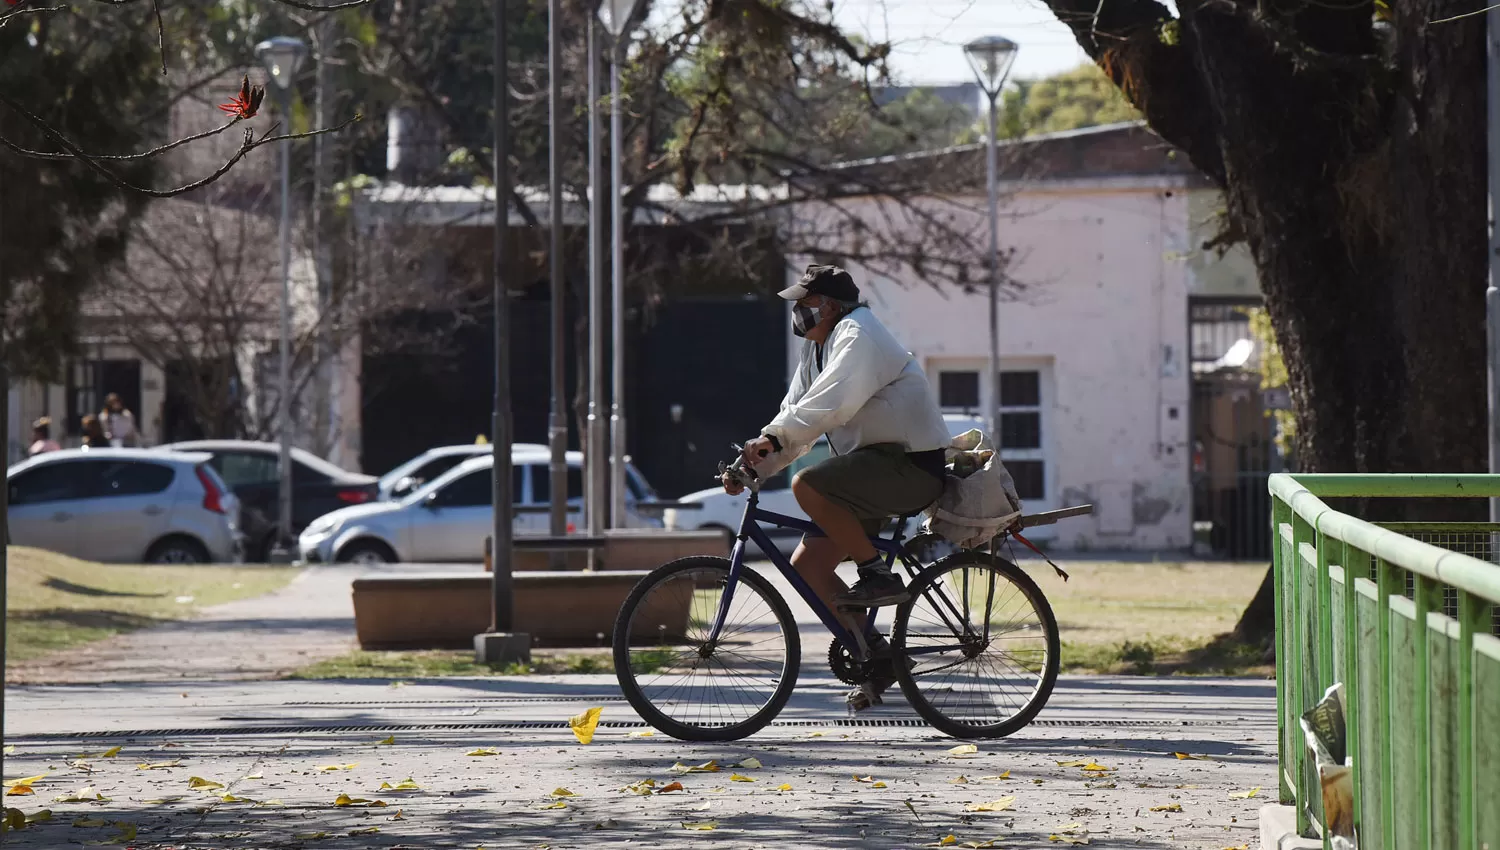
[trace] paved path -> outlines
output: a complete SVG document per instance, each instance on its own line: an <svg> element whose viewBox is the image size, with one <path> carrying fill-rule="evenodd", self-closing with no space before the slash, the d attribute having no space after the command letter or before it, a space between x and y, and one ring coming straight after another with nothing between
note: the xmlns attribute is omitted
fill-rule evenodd
<svg viewBox="0 0 1500 850"><path fill-rule="evenodd" d="M824 676L806 675L779 722L740 744L689 744L661 736L629 737L645 729L609 676L448 679L393 687L387 682L262 682L29 687L13 689L7 704L7 777L47 773L34 799L7 798L27 810L49 805L54 819L6 839L13 848L57 848L110 839L118 829L73 825L74 821L133 824L135 848L422 848L729 847L904 848L933 844L945 836L1009 848L1068 846L1049 836L1088 837L1096 847L1225 848L1253 845L1256 808L1275 791L1274 691L1271 683L1241 680L1064 677L1038 723L1005 740L980 742L972 758L949 755L956 742L925 729L899 699L848 723L836 681ZM579 746L563 722L589 706L602 706L604 723L591 746ZM677 777L668 770L675 762L735 764L749 756L765 765ZM620 789L645 778L684 784L681 794L637 796ZM1078 759L1113 768L1096 778L1057 763ZM1011 809L997 813L968 812L965 807L1014 796ZM340 794L387 802L384 808L337 807ZM52 802L85 785L107 801ZM68 764L68 757L118 746L119 755ZM188 788L194 776L226 784L211 795ZM379 788L410 777L421 789L402 794ZM140 771L138 763L176 761L174 768ZM714 831L689 831L684 823L714 822ZM576 794L552 809L558 787ZM1175 750L1209 758L1178 760ZM1259 786L1255 799L1233 796ZM496 755L467 756L482 746ZM735 772L757 781L732 781Z"/></svg>
<svg viewBox="0 0 1500 850"><path fill-rule="evenodd" d="M354 578L367 572L369 568L341 565L306 569L282 590L262 597L240 600L202 610L196 618L125 634L8 668L7 679L12 682L92 683L118 681L159 681L189 679L237 680L274 678L311 662L355 649L353 610L349 587Z"/></svg>

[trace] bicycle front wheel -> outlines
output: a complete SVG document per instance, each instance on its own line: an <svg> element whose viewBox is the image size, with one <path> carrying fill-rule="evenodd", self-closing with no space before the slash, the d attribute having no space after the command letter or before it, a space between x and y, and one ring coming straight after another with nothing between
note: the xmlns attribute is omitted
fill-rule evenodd
<svg viewBox="0 0 1500 850"><path fill-rule="evenodd" d="M958 738L1002 738L1028 725L1045 704L1056 682L1059 664L1059 632L1050 606L1036 583L1014 564L980 551L962 551L942 559L923 571L910 586L911 598L898 608L892 634L895 669L903 694L916 711L934 728Z"/></svg>
<svg viewBox="0 0 1500 850"><path fill-rule="evenodd" d="M686 741L734 741L759 731L781 711L795 686L800 660L800 642L796 624L785 601L764 578L750 569L742 570L717 640L708 641L727 586L730 562L723 558L700 556L685 558L659 567L640 581L623 604L615 626L613 652L617 676L624 695L637 712L658 731Z"/></svg>

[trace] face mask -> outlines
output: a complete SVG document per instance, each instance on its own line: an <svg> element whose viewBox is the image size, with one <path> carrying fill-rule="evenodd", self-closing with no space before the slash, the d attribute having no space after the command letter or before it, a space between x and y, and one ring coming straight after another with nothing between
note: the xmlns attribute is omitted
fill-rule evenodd
<svg viewBox="0 0 1500 850"><path fill-rule="evenodd" d="M792 326L794 334L799 337L805 337L810 330L817 326L821 319L820 311L816 309L799 305L795 305L793 309L793 319Z"/></svg>

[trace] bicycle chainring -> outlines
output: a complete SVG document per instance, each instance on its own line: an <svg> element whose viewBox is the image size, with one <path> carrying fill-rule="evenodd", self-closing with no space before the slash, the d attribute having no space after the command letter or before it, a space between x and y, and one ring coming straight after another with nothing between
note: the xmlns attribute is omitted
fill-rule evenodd
<svg viewBox="0 0 1500 850"><path fill-rule="evenodd" d="M855 660L844 645L835 638L830 644L828 652L829 665L834 675L842 682L852 685L859 685L868 681L871 675L871 664L867 662L862 663Z"/></svg>

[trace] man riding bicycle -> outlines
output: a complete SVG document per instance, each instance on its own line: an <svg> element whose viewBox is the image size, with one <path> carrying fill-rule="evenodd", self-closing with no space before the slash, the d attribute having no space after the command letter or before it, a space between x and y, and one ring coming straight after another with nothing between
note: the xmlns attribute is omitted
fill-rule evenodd
<svg viewBox="0 0 1500 850"><path fill-rule="evenodd" d="M834 610L842 610L851 628L863 629L863 608L900 604L908 597L905 587L869 541L891 517L918 512L938 499L944 488L944 449L952 441L928 382L917 361L874 316L847 271L832 265L810 265L797 284L778 293L794 305L793 332L804 340L793 379L777 416L743 447L744 462L764 478L786 467L826 434L834 456L799 472L790 485L797 502L825 536L805 536L792 556L792 564L819 597ZM885 668L848 698L857 710L880 701L880 695L893 681L885 638L876 638L870 646ZM846 556L857 564L858 581L848 589L834 571ZM722 481L727 492L735 494L743 488L727 473Z"/></svg>

